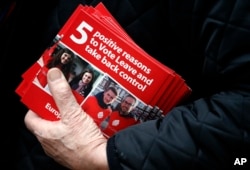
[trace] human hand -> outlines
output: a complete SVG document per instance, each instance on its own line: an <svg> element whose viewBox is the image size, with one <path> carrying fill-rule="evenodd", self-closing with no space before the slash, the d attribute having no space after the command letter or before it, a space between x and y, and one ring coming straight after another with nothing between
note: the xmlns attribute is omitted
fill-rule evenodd
<svg viewBox="0 0 250 170"><path fill-rule="evenodd" d="M60 70L56 68L51 68L48 73L48 84L52 95L55 101L61 115L61 119L58 121L50 121L42 119L35 113L30 110L27 113L24 120L27 127L37 138L41 144L46 154L62 165L72 169L108 169L106 150L107 139L102 134L102 133L90 116L85 113L75 99L73 95L70 87Z"/></svg>

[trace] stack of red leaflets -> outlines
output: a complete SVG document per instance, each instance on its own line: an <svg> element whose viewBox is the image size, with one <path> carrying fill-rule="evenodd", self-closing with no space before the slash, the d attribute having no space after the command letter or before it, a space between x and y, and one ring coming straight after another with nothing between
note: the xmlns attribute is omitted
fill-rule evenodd
<svg viewBox="0 0 250 170"><path fill-rule="evenodd" d="M60 114L47 86L47 80L46 73L50 67L47 64L51 61L55 64L60 51L67 53L67 50L73 53L73 57L67 77L69 83L78 102L82 107L94 120L98 126L102 129L105 136L108 137L112 135L117 131L134 124L163 117L172 108L189 96L191 89L179 75L173 70L158 61L148 54L135 43L126 33L101 2L95 7L79 5L58 33L52 42L52 45L46 49L40 57L22 76L23 80L17 88L16 93L21 97L21 101L30 109L37 113L41 117L48 120L60 120ZM87 69L91 70L95 73L91 75L92 85L88 93L80 88L74 88L73 80ZM116 92L110 92L106 94L114 98L106 103L103 99L110 87L116 88ZM85 86L84 90L91 86L79 78L75 86ZM119 114L116 110L121 106L128 111L123 111L124 115ZM63 71L67 69L60 64L51 67L58 67ZM127 95L131 95L129 100L125 100ZM132 95L136 100L130 99Z"/></svg>

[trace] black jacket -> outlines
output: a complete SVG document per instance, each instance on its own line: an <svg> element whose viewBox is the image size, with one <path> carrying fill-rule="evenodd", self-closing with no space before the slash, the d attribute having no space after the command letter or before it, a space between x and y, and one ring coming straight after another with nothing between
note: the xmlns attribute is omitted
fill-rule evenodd
<svg viewBox="0 0 250 170"><path fill-rule="evenodd" d="M107 152L110 169L118 170L119 168L136 170L183 169L215 170L242 168L249 168L250 154L250 1L244 0L230 0L226 1L220 0L137 0L104 0L103 2L129 35L133 38L136 43L151 55L173 69L182 76L193 90L192 95L188 101L171 110L163 120L150 121L121 131L108 140ZM37 141L23 126L23 117L26 111L13 91L20 81L20 76L38 57L54 37L74 9L79 3L96 5L99 1L95 0L89 1L73 0L67 3L62 0L47 3L42 1L32 4L33 8L27 7L28 3L20 0L14 12L1 29L1 36L6 37L0 41L3 48L3 57L1 57L1 74L6 83L1 84L1 90L9 90L10 96L6 96L10 103L15 106L8 111L11 115L16 114L20 131L18 138L18 169L38 169L45 170L64 169L45 155ZM248 162L244 165L234 165L236 158L247 158ZM20 52L19 56L16 52Z"/></svg>

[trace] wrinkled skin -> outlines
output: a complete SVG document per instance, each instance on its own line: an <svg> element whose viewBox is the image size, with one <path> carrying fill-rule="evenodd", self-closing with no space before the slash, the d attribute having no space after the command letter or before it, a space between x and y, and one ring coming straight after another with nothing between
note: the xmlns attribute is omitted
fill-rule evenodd
<svg viewBox="0 0 250 170"><path fill-rule="evenodd" d="M50 90L59 110L62 118L58 121L48 121L41 118L31 110L28 111L25 117L25 123L27 127L37 138L41 144L46 154L62 165L71 169L101 169L103 170L108 169L106 150L107 139L102 134L100 130L89 116L84 112L76 101L66 80L58 68L51 68L48 73L48 83Z"/></svg>

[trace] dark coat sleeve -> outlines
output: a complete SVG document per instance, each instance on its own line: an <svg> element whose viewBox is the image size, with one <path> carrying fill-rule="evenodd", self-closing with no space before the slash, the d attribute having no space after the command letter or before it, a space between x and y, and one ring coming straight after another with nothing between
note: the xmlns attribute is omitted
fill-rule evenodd
<svg viewBox="0 0 250 170"><path fill-rule="evenodd" d="M237 158L243 158L250 159L250 53L250 28L249 19L250 3L246 1L218 1L174 1L159 1L147 9L126 26L127 30L138 43L152 55L182 75L193 90L193 94L188 101L179 105L166 114L165 119L151 121L131 127L119 132L108 141L107 153L111 169L174 169L227 169L238 168L233 164ZM141 8L132 3L133 10L139 12ZM132 11L126 11L123 16L132 16ZM162 23L166 24L167 28L162 29ZM242 167L249 168L249 162Z"/></svg>

